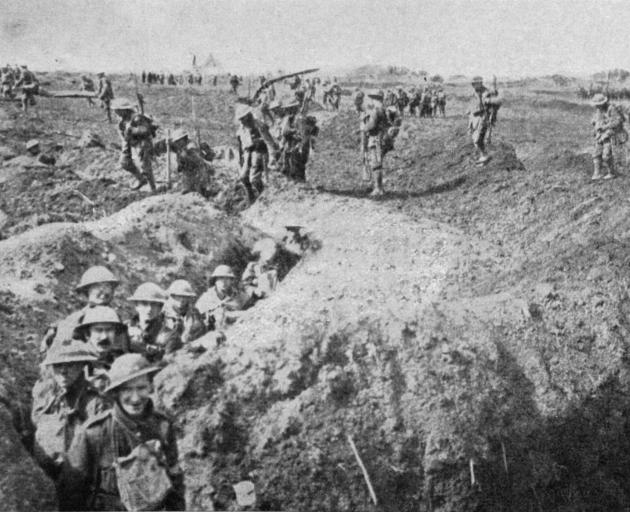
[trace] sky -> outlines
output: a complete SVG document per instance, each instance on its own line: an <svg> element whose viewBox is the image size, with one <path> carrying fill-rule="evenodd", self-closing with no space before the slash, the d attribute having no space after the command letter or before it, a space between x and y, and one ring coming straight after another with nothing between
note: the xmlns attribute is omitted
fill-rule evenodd
<svg viewBox="0 0 630 512"><path fill-rule="evenodd" d="M193 54L201 64L211 53L225 70L239 73L289 71L315 67L340 69L369 64L404 66L447 76L455 74L475 74L517 77L556 73L582 75L617 67L630 69L630 1L622 0L270 0L0 0L0 63L25 63L35 70L136 71L147 69L178 72L190 68Z"/></svg>

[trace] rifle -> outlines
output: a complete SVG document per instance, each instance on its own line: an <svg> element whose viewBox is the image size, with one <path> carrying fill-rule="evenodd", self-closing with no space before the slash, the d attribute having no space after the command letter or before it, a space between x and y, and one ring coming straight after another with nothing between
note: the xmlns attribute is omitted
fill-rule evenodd
<svg viewBox="0 0 630 512"><path fill-rule="evenodd" d="M498 108L494 105L488 105L485 109L485 114L487 117L488 126L487 137L487 143L491 145L492 137L492 133L493 127L496 121L496 116ZM497 83L497 79L496 75L493 75L493 94L498 95Z"/></svg>
<svg viewBox="0 0 630 512"><path fill-rule="evenodd" d="M196 112L195 107L194 96L191 96L191 104L192 114L193 126L194 126L197 145L200 150L201 147L201 143L200 132L196 117Z"/></svg>
<svg viewBox="0 0 630 512"><path fill-rule="evenodd" d="M319 70L319 68L312 68L314 69L309 69L302 71L297 72L284 75L268 80L256 90L252 99L254 102L263 90L268 87L268 86L283 80L304 74L307 74L315 72Z"/></svg>
<svg viewBox="0 0 630 512"><path fill-rule="evenodd" d="M134 78L135 92L138 103L138 108L141 114L144 115L144 100L143 95L139 92L137 76L134 73Z"/></svg>

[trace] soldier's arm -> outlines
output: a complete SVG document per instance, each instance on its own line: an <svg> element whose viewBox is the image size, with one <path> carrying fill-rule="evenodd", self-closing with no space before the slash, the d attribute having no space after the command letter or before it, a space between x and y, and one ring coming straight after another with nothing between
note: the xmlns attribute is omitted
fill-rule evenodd
<svg viewBox="0 0 630 512"><path fill-rule="evenodd" d="M61 511L68 510L87 510L87 503L91 488L91 461L90 450L87 433L82 426L76 433L66 457L64 461L58 483L59 506Z"/></svg>
<svg viewBox="0 0 630 512"><path fill-rule="evenodd" d="M179 465L179 458L176 437L173 426L169 425L166 437L166 444L164 448L166 460L168 465L168 471L173 488L167 497L164 504L166 510L178 511L179 510L185 510L186 505L185 500L185 492L184 475L182 470Z"/></svg>

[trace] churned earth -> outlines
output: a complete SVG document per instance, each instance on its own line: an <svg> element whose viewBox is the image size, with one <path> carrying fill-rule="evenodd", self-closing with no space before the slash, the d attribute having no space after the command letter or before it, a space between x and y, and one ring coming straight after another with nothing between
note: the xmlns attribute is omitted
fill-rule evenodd
<svg viewBox="0 0 630 512"><path fill-rule="evenodd" d="M34 135L50 146L59 145L57 167L31 169L10 157L0 168L0 233L0 336L4 345L3 402L28 447L29 428L23 421L39 359L37 345L46 325L81 304L72 289L87 266L106 263L121 279L115 302L129 315L124 299L144 279L165 285L177 277L188 277L201 292L215 263L230 261L242 270L254 241L269 234L280 241L286 225L303 225L311 243L273 296L246 312L218 347L211 336L196 342L200 350L181 353L157 378L159 403L176 418L190 508L237 510L232 485L241 480L254 481L261 510L416 511L626 510L630 505L627 350L630 304L628 292L628 170L610 183L590 183L589 108L575 99L574 90L536 86L507 88L487 167L475 167L473 149L466 134L465 87L449 86L446 119L405 119L395 152L387 157L386 198L370 201L368 185L361 182L356 115L346 98L339 113L316 112L322 125L305 186L296 186L272 174L268 189L254 206L244 210L232 162L218 162L218 194L213 201L174 192L156 196L128 190L125 174L117 170L115 126L102 123L103 112L78 100L41 99L39 111L24 119L9 106L0 106L0 142L6 152L23 153L22 144ZM163 127L200 128L201 138L216 147L232 144L233 99L222 86L199 90L159 87L143 89L148 109ZM100 135L106 148L74 147L85 129ZM375 506L348 440L354 441L375 490ZM49 88L69 89L73 76L56 75ZM118 77L117 90L133 93L133 81ZM18 500L23 494L0 484L5 495ZM164 158L157 163L158 179L165 181ZM23 456L22 462L36 479L38 470ZM50 498L42 486L40 509ZM191 120L191 97L195 97L195 124Z"/></svg>

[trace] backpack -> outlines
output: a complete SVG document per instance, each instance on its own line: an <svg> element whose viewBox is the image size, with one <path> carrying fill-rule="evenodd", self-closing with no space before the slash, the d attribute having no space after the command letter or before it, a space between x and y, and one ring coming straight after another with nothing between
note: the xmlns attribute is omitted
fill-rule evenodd
<svg viewBox="0 0 630 512"><path fill-rule="evenodd" d="M165 498L173 488L165 466L165 460L160 441L154 439L138 445L128 456L117 458L114 464L118 489L121 501L128 511L149 510L159 510L163 506Z"/></svg>

